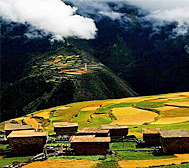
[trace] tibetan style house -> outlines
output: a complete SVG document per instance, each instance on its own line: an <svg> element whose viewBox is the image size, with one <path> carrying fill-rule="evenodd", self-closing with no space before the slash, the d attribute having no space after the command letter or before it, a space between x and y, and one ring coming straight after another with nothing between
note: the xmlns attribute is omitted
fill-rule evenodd
<svg viewBox="0 0 189 168"><path fill-rule="evenodd" d="M177 130L164 130L160 131L160 141L162 145L163 151L163 152L167 154L180 153L189 153L189 132L184 129L181 129Z"/></svg>
<svg viewBox="0 0 189 168"><path fill-rule="evenodd" d="M161 146L160 139L160 135L159 131L161 131L161 128L144 128L146 129L142 129L143 137L144 142L145 140L145 145L148 146Z"/></svg>
<svg viewBox="0 0 189 168"><path fill-rule="evenodd" d="M71 136L76 134L78 129L78 123L61 122L60 122L56 122L58 123L53 123L54 129L54 133L55 131L57 135L64 135Z"/></svg>
<svg viewBox="0 0 189 168"><path fill-rule="evenodd" d="M71 147L74 151L76 155L98 155L96 154L102 155L106 155L109 149L110 137L96 137L92 135L88 135L86 136L73 136L70 138L71 146Z"/></svg>
<svg viewBox="0 0 189 168"><path fill-rule="evenodd" d="M12 131L23 130L34 130L33 125L29 125L15 124L5 124L5 128L4 128L6 136L7 137Z"/></svg>
<svg viewBox="0 0 189 168"><path fill-rule="evenodd" d="M127 126L120 126L117 124L115 125L102 125L99 127L103 130L109 130L110 132L111 141L115 141L122 140L127 136L129 127Z"/></svg>
<svg viewBox="0 0 189 168"><path fill-rule="evenodd" d="M103 130L98 128L90 127L86 127L82 129L81 129L78 134L81 135L94 135L96 137L108 137L109 135L109 130Z"/></svg>
<svg viewBox="0 0 189 168"><path fill-rule="evenodd" d="M37 154L43 152L44 145L46 144L47 138L48 133L46 132L37 132L34 130L24 130L20 131L13 131L9 134L7 138L8 138L9 144L11 146L12 150L12 154L17 155L24 155Z"/></svg>

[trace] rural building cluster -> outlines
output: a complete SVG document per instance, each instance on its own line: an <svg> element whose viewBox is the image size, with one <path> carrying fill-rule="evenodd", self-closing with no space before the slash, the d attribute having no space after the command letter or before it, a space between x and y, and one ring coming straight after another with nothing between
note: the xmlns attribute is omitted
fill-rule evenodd
<svg viewBox="0 0 189 168"><path fill-rule="evenodd" d="M102 125L98 128L88 127L78 130L78 123L61 122L57 122L53 124L56 135L61 137L65 136L69 137L70 148L75 155L93 155L100 154L104 155L110 152L109 147L110 143L115 142L125 142L131 138L133 138L139 143L138 139L133 135L128 135L129 130L129 126L109 125ZM37 154L43 152L47 142L48 142L48 132L39 132L35 130L32 125L10 124L5 124L5 128L6 138L8 142L12 149L12 154L17 155L33 154ZM163 130L160 128L146 128L142 130L143 136L143 141L139 141L146 147L156 146L161 147L164 154L183 153L189 153L189 132L184 129L170 130Z"/></svg>

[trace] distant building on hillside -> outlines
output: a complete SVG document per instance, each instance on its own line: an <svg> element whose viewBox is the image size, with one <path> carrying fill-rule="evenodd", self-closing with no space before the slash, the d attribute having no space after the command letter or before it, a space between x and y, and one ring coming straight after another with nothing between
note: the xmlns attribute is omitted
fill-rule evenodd
<svg viewBox="0 0 189 168"><path fill-rule="evenodd" d="M179 129L177 130L164 130L160 131L160 140L163 150L163 152L167 154L180 153L189 153L189 132L184 129Z"/></svg>
<svg viewBox="0 0 189 168"><path fill-rule="evenodd" d="M161 146L160 139L160 135L159 131L161 131L161 128L144 128L146 129L142 129L143 137L144 142L145 140L145 145L148 146Z"/></svg>
<svg viewBox="0 0 189 168"><path fill-rule="evenodd" d="M117 141L122 140L127 136L129 127L127 126L120 126L117 124L115 125L102 125L99 127L103 130L109 130L110 132L111 141Z"/></svg>
<svg viewBox="0 0 189 168"><path fill-rule="evenodd" d="M71 146L71 147L74 151L76 155L105 155L107 154L109 149L110 137L96 137L92 135L88 135L86 136L73 136L70 138Z"/></svg>
<svg viewBox="0 0 189 168"><path fill-rule="evenodd" d="M9 134L7 138L8 138L9 144L11 146L12 150L12 154L17 155L26 155L37 154L43 152L44 145L46 144L47 138L48 133L46 132L37 132L34 130L24 130L20 131L13 131Z"/></svg>
<svg viewBox="0 0 189 168"><path fill-rule="evenodd" d="M78 134L81 135L95 135L95 137L108 137L109 135L109 130L103 130L98 128L90 127L86 127L82 129L81 129Z"/></svg>
<svg viewBox="0 0 189 168"><path fill-rule="evenodd" d="M5 129L6 138L12 131L23 130L34 130L34 129L33 125L29 125L15 124L5 124L4 131Z"/></svg>
<svg viewBox="0 0 189 168"><path fill-rule="evenodd" d="M53 123L54 129L54 133L55 131L57 135L64 135L71 136L76 134L78 129L78 123L61 122L60 122L55 122L57 123Z"/></svg>

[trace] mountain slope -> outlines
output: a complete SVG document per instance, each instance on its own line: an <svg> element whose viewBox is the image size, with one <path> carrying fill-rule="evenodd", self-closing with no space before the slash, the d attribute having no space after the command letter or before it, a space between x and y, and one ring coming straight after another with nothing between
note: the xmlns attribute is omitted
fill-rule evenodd
<svg viewBox="0 0 189 168"><path fill-rule="evenodd" d="M67 103L79 101L100 99L117 98L132 96L136 96L137 95L129 86L116 76L107 68L90 55L77 48L70 44L64 44L64 46L58 48L54 51L41 53L38 53L34 56L27 62L22 74L22 78L12 83L3 86L2 91L2 109L1 120L3 121L11 118L16 117L30 113L34 111L59 105L67 104Z"/></svg>

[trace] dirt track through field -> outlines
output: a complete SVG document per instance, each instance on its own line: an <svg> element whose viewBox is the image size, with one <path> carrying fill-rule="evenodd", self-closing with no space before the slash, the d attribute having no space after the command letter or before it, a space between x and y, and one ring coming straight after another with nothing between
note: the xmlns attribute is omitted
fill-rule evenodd
<svg viewBox="0 0 189 168"><path fill-rule="evenodd" d="M58 159L56 160L50 160L34 162L29 164L25 166L22 167L24 168L90 168L94 166L100 162L91 161L87 160L68 160Z"/></svg>
<svg viewBox="0 0 189 168"><path fill-rule="evenodd" d="M183 162L189 162L189 154L175 154L176 158L162 159L146 160L127 160L119 161L118 163L121 168L128 168L145 167L153 166L164 165L177 164L181 164Z"/></svg>

